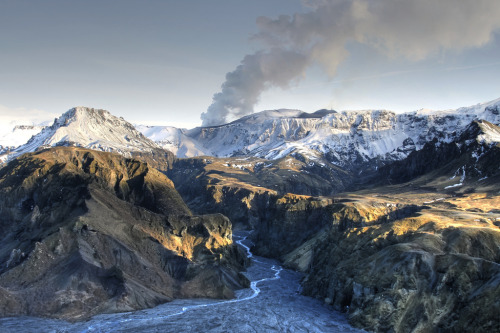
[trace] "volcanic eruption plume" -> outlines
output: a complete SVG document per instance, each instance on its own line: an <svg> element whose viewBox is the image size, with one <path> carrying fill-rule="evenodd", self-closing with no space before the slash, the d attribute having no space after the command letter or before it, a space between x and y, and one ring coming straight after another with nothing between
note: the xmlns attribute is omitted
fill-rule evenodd
<svg viewBox="0 0 500 333"><path fill-rule="evenodd" d="M363 0L303 0L303 4L308 7L308 12L280 16L276 18L259 17L257 21L258 31L252 38L261 43L264 48L254 54L246 55L234 71L228 73L219 93L214 94L212 103L201 117L204 126L218 125L251 113L261 94L267 89L274 87L287 88L292 83L300 80L305 74L308 67L313 64L319 64L330 77L334 76L339 65L349 55L347 43L359 43L367 45L392 58L402 57L412 61L419 61L443 51L455 51L483 46L494 38L494 32L500 28L500 2L496 0L379 0L375 1Z"/></svg>

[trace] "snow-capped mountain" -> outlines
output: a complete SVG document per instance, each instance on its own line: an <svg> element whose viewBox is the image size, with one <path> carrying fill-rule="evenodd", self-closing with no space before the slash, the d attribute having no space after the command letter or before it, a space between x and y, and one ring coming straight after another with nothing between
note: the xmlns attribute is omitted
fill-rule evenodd
<svg viewBox="0 0 500 333"><path fill-rule="evenodd" d="M2 149L12 149L17 147L27 142L32 136L37 134L47 126L43 125L15 125L12 129L0 134L0 153Z"/></svg>
<svg viewBox="0 0 500 333"><path fill-rule="evenodd" d="M321 110L314 113L307 113L297 110L283 110L265 111L247 116L228 124L214 127L202 127L180 132L173 130L165 131L160 140L171 142L170 149L175 150L175 146L181 147L187 143L198 148L192 156L188 150L183 150L179 157L199 156L198 150L210 156L223 157L248 155L270 159L277 159L293 153L298 153L312 160L324 156L331 162L340 166L354 163L367 162L376 158L382 161L403 159L412 151L421 149L425 143L435 138L442 142L450 142L459 135L473 120L483 119L495 124L500 124L500 98L490 102L453 110L437 111L422 110L399 114L385 110L345 111L340 112L325 110ZM149 132L143 131L146 136L156 140Z"/></svg>
<svg viewBox="0 0 500 333"><path fill-rule="evenodd" d="M484 181L490 177L494 177L500 174L499 162L500 158L500 127L485 120L476 120L470 123L456 139L449 143L445 143L434 140L427 142L421 150L411 153L407 158L382 167L378 175L380 179L388 179L390 183L404 182L433 171L438 175L446 176L439 179L435 177L434 185L442 185L443 189L458 188L468 184Z"/></svg>
<svg viewBox="0 0 500 333"><path fill-rule="evenodd" d="M109 112L104 110L84 107L76 107L71 109L56 119L52 125L43 129L37 134L32 137L28 142L0 157L4 161L12 159L24 153L32 152L40 148L54 146L70 146L72 145L102 151L116 152L126 156L130 156L132 152L141 152L146 153L160 148L157 144L147 138L124 119L113 116Z"/></svg>
<svg viewBox="0 0 500 333"><path fill-rule="evenodd" d="M136 129L161 147L174 153L178 157L190 157L208 155L204 148L200 144L190 137L185 134L186 130L170 126L153 126L137 125Z"/></svg>
<svg viewBox="0 0 500 333"><path fill-rule="evenodd" d="M0 159L6 161L27 152L31 152L43 147L63 145L74 145L102 151L111 151L130 156L134 153L148 153L158 149L168 149L180 157L189 157L205 155L219 157L242 156L252 156L274 160L290 155L301 156L309 160L324 160L341 167L359 166L365 168L367 162L373 170L387 162L404 159L413 151L421 149L426 143L434 139L444 143L450 142L459 136L472 121L482 119L496 125L500 124L500 98L490 102L453 110L437 111L422 110L399 114L385 110L344 111L322 110L312 113L286 109L266 111L250 115L224 125L212 127L200 127L188 130L164 126L134 126L104 110L82 107L73 108L55 120L52 125L44 128L23 145L13 149L4 149ZM16 131L37 131L36 126L31 129L18 127ZM22 141L22 135L17 135L16 140Z"/></svg>

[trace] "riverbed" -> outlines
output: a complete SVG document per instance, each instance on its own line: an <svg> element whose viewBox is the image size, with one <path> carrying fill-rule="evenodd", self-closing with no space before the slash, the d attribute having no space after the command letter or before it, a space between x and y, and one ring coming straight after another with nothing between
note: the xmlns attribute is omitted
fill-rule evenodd
<svg viewBox="0 0 500 333"><path fill-rule="evenodd" d="M65 321L30 317L0 318L0 332L90 332L235 332L364 332L350 326L344 315L334 310L319 300L300 295L300 274L294 271L282 268L278 262L271 259L254 256L250 251L250 243L246 238L249 233L244 230L233 235L235 241L245 248L252 262L245 273L251 282L251 288L236 291L236 299L228 300L196 299L178 300L149 309L125 313L98 315L85 322L71 323Z"/></svg>

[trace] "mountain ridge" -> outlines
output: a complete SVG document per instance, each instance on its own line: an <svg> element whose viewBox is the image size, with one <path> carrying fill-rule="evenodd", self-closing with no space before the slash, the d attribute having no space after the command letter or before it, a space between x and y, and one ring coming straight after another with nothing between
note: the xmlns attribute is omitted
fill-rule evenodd
<svg viewBox="0 0 500 333"><path fill-rule="evenodd" d="M37 134L31 137L28 142L12 150L7 154L3 154L2 158L5 162L25 153L35 151L40 148L58 146L78 146L96 150L104 151L117 152L129 157L133 151L151 152L155 149L160 149L159 146L136 130L134 126L123 119L114 116L105 110L85 107L74 107L55 119L52 125L44 128Z"/></svg>
<svg viewBox="0 0 500 333"><path fill-rule="evenodd" d="M403 159L412 151L421 149L426 142L436 138L443 142L449 142L473 120L482 119L498 125L500 121L500 99L467 107L437 111L420 110L402 113L375 109L371 110L337 111L324 109L309 113L293 109L266 110L243 117L227 124L211 127L199 127L191 129L181 129L170 126L157 126L133 125L105 110L85 107L74 107L56 119L52 125L43 129L23 145L16 147L4 145L0 159L6 161L26 152L31 152L41 147L61 145L75 145L103 151L114 151L130 156L131 151L149 151L160 148L171 151L178 157L211 156L217 157L252 156L273 160L294 153L302 154L313 160L325 156L329 162L342 167L361 161L370 162L377 168L391 161ZM22 142L23 138L17 138L17 143Z"/></svg>
<svg viewBox="0 0 500 333"><path fill-rule="evenodd" d="M464 129L474 119L483 119L496 124L500 124L500 98L492 101L462 108L439 111L421 110L403 113L397 113L385 110L338 111L328 110L320 110L315 113L307 113L297 110L284 109L264 111L243 117L230 123L213 127L199 127L171 135L172 131L166 131L159 140L168 141L172 150L177 152L177 157L191 157L204 155L218 157L243 156L252 156L274 160L293 153L303 154L312 159L325 155L330 162L340 166L345 166L359 161L372 162L376 160L373 167L379 167L388 162L405 158L412 151L421 149L426 142L436 138L443 142L449 142ZM186 142L196 150L175 149L182 146ZM161 132L162 126L154 127L155 133Z"/></svg>
<svg viewBox="0 0 500 333"><path fill-rule="evenodd" d="M498 313L499 278L500 218L499 203L500 155L499 100L470 107L432 113L422 110L400 115L384 110L341 112L322 110L310 115L297 110L271 111L248 116L225 125L189 130L171 128L141 127L155 140L171 146L184 143L184 150L199 149L200 153L212 146L231 157L204 156L193 158L172 158L170 165L151 153L149 161L169 167L158 178L168 175L187 206L180 204L175 206L184 217L186 229L176 227L177 214L170 214L166 220L154 218L165 201L153 183L143 187L142 170L150 170L150 162L123 178L116 173L104 173L108 193L92 186L87 208L93 213L85 216L87 227L79 229L88 244L96 231L108 230L105 224L90 224L97 217L113 217L113 213L99 214L105 206L118 207L125 212L125 220L141 225L140 231L155 236L160 243L184 235L188 243L183 252L166 243L166 248L178 255L211 261L215 257L192 241L191 232L203 237L207 230L218 230L213 222L203 229L198 218L187 213L189 209L196 213L222 213L230 218L216 218L227 232L232 224L239 228L253 228L251 239L255 245L254 253L281 259L286 265L304 272L304 294L322 299L339 311L344 311L355 326L376 331L406 332L418 327L424 329L463 330L471 325L485 331L498 329L498 322L492 321ZM27 184L14 201L0 207L20 218L27 228L36 226L47 207L33 204L34 196L26 196L22 191L31 188L33 176L27 176ZM95 167L83 155L71 156L64 163L98 175L103 166ZM83 149L75 146L46 149L36 153L22 155L0 170L0 174L32 156L58 151ZM16 245L2 250L3 262L20 264L24 247ZM6 306L15 308L17 298L5 288L0 288ZM80 249L76 258L86 266L94 260L85 247ZM20 171L3 184L4 189L26 177L28 171ZM71 121L61 118L55 129L69 128ZM51 240L48 247L35 250L43 254L58 247ZM106 278L121 279L115 270L102 272ZM116 152L137 156L136 146ZM168 270L175 276L185 271L175 265ZM54 191L45 191L49 197L61 197L57 185ZM62 145L76 144L61 134ZM135 206L130 215L123 201ZM107 113L96 112L92 117L109 117ZM69 194L77 186L65 186ZM0 199L8 201L12 195L4 195ZM143 220L157 222L146 226ZM7 277L7 283L13 283L12 275ZM116 147L119 143L97 148Z"/></svg>

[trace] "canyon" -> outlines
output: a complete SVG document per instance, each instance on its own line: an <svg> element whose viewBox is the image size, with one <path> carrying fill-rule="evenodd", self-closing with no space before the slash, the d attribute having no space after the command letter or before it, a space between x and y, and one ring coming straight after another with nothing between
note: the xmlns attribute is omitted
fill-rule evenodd
<svg viewBox="0 0 500 333"><path fill-rule="evenodd" d="M295 110L264 111L224 125L189 130L131 125L101 109L73 108L22 146L10 149L1 157L6 163L0 171L2 245L0 279L2 316L32 315L90 322L64 325L82 330L120 323L124 331L138 327L153 331L173 313L194 329L201 327L201 317L213 323L209 330L258 329L253 317L263 316L267 331L350 330L360 329L379 332L477 331L486 332L499 330L500 264L500 131L499 100L470 107L436 112L423 110L404 114L373 110L352 112L323 110L310 114ZM311 327L285 322L307 303L321 320L302 314ZM238 309L230 321L222 321L221 313L229 306ZM167 302L159 307L137 313L93 315L149 308ZM255 307L274 311L274 319L255 312ZM16 328L14 319L2 319L0 326ZM56 289L41 291L52 280L57 280ZM252 253L261 256L252 262L246 257ZM26 323L39 323L39 319L27 318ZM226 301L211 301L206 298L222 298ZM46 320L48 326L61 322ZM261 283L266 287L256 294Z"/></svg>

